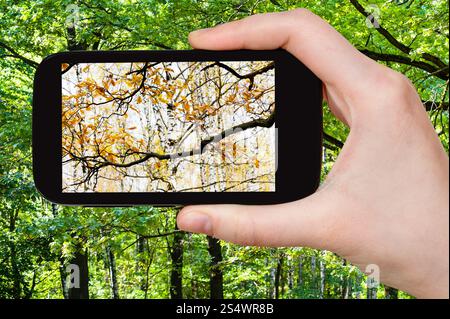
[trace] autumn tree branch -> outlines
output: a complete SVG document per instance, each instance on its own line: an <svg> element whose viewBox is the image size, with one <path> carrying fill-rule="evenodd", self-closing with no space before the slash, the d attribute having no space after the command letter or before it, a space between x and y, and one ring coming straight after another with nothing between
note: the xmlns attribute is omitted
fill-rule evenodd
<svg viewBox="0 0 450 319"><path fill-rule="evenodd" d="M264 67L260 69L244 75L239 74L239 73L229 66L221 62L218 62L218 61L204 67L201 71L204 71L210 68L217 66L222 68L233 74L236 77L240 79L249 79L250 81L249 90L251 90L253 86L255 76L266 72L274 68L276 63L272 62L268 64Z"/></svg>
<svg viewBox="0 0 450 319"><path fill-rule="evenodd" d="M247 180L239 181L232 181L228 180L216 181L206 185L199 186L187 188L179 190L176 191L179 192L185 192L194 190L198 189L202 189L211 186L222 183L231 183L236 184L227 187L220 191L224 192L228 190L236 187L243 184L248 183L274 183L274 181L258 181L258 179L264 177L269 176L273 176L273 174L264 174L259 176L258 176L246 179Z"/></svg>
<svg viewBox="0 0 450 319"><path fill-rule="evenodd" d="M217 142L224 138L245 130L256 127L264 127L269 128L275 123L275 111L267 119L257 119L234 126L215 135L206 138L201 141L199 148L179 153L164 154L152 152L130 152L126 154L126 158L133 155L144 155L140 159L126 163L116 163L104 160L97 162L96 166L89 168L92 169L99 169L107 166L122 167L122 168L129 167L145 162L151 158L155 158L159 160L167 160L173 158L181 158L200 154L207 145L213 142ZM71 154L74 160L91 162L95 160L96 157L90 156L81 157Z"/></svg>

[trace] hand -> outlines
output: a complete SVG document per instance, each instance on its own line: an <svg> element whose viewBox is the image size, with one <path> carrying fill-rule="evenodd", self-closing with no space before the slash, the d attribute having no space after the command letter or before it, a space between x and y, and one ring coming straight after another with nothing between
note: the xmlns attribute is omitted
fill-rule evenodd
<svg viewBox="0 0 450 319"><path fill-rule="evenodd" d="M379 265L382 283L398 288L418 297L449 297L449 160L429 120L415 89L404 76L371 60L358 51L327 23L307 10L299 9L288 12L257 15L209 29L199 30L190 34L189 41L194 48L217 50L250 49L254 50L284 48L308 66L324 82L324 95L334 115L350 127L350 133L331 172L324 183L316 193L302 200L273 206L208 205L185 207L178 216L178 227L183 230L203 233L228 241L244 245L271 246L305 246L333 251L364 270L369 263Z"/></svg>

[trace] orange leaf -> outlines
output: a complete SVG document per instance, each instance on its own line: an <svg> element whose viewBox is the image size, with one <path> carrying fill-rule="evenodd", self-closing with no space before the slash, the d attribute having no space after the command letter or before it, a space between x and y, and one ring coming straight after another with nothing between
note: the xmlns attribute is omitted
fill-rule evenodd
<svg viewBox="0 0 450 319"><path fill-rule="evenodd" d="M226 160L226 156L225 151L222 147L221 153L221 157L222 161L225 161Z"/></svg>

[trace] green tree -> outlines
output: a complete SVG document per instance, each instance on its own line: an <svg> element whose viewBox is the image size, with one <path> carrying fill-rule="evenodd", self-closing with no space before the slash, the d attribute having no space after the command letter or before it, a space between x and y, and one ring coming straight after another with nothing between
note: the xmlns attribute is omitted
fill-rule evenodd
<svg viewBox="0 0 450 319"><path fill-rule="evenodd" d="M178 285L177 294L189 298L210 298L212 283L221 288L224 298L367 298L366 276L334 254L305 248L271 249L238 246L222 242L208 240L204 236L180 233L175 227L176 209L147 207L94 209L68 207L53 209L51 204L42 199L34 187L32 179L31 136L31 105L33 74L39 62L48 54L69 50L188 49L187 35L190 31L245 17L252 14L306 7L326 19L364 54L408 76L417 88L430 118L448 152L449 72L448 1L329 0L325 1L262 0L182 0L178 1L150 0L137 1L83 0L2 0L0 4L0 280L0 298L68 298L66 265L84 254L88 270L88 298L174 298L174 284ZM334 118L324 104L324 177L329 171L347 136L349 130ZM410 298L405 293L381 286L375 292L377 298Z"/></svg>

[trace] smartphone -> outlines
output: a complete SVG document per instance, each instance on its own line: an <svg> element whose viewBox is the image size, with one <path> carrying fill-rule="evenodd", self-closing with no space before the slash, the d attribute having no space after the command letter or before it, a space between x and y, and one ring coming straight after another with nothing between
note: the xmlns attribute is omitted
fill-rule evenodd
<svg viewBox="0 0 450 319"><path fill-rule="evenodd" d="M284 50L262 51L216 51L189 50L183 51L81 51L58 53L44 59L35 73L33 99L33 170L35 185L42 195L50 201L65 205L97 206L168 205L228 203L245 204L272 204L292 201L310 195L319 185L322 148L322 86L320 80L298 60Z"/></svg>

